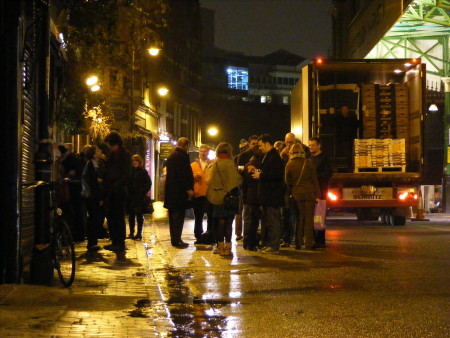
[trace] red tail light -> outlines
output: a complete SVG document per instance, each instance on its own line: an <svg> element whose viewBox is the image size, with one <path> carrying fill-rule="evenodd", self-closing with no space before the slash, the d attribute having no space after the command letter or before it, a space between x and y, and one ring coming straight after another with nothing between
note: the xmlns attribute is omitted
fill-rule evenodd
<svg viewBox="0 0 450 338"><path fill-rule="evenodd" d="M331 192L329 192L327 193L328 199L330 199L332 201L336 201L338 198L339 197Z"/></svg>

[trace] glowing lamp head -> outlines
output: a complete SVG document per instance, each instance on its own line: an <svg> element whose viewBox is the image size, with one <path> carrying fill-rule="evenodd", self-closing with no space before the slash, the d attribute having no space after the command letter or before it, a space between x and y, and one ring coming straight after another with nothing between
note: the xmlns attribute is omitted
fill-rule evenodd
<svg viewBox="0 0 450 338"><path fill-rule="evenodd" d="M98 81L98 77L94 75L92 76L91 76L86 79L86 83L88 86L92 86L96 84Z"/></svg>
<svg viewBox="0 0 450 338"><path fill-rule="evenodd" d="M163 87L162 87L158 89L158 94L161 96L166 96L168 94L169 90L167 88Z"/></svg>
<svg viewBox="0 0 450 338"><path fill-rule="evenodd" d="M216 136L218 133L218 129L216 127L212 127L208 129L208 134L211 136Z"/></svg>
<svg viewBox="0 0 450 338"><path fill-rule="evenodd" d="M153 48L149 48L148 51L151 56L157 56L159 54L160 50L160 49L152 47Z"/></svg>
<svg viewBox="0 0 450 338"><path fill-rule="evenodd" d="M100 86L98 84L96 84L94 85L89 89L93 92L96 92L100 90Z"/></svg>

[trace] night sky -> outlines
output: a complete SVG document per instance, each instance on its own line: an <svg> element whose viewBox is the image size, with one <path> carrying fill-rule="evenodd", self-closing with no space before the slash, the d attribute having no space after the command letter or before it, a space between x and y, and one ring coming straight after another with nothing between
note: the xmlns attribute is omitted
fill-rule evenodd
<svg viewBox="0 0 450 338"><path fill-rule="evenodd" d="M242 52L247 55L260 56L268 54L279 49L284 49L306 58L314 58L318 56L328 56L331 46L331 20L330 13L332 0L200 0L201 6L215 11L215 46L226 50Z"/></svg>

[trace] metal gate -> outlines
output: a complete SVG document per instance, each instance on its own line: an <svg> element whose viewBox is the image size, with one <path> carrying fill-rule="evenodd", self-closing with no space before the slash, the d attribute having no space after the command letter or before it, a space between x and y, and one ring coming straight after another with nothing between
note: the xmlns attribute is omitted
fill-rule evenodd
<svg viewBox="0 0 450 338"><path fill-rule="evenodd" d="M37 141L37 102L36 77L35 73L36 63L36 52L38 36L37 35L36 22L26 30L22 58L22 84L21 106L19 126L19 151L21 192L19 203L20 208L19 229L19 269L20 273L26 270L30 263L34 241L35 217L35 193L33 189L29 189L26 185L35 182L35 171L34 160Z"/></svg>

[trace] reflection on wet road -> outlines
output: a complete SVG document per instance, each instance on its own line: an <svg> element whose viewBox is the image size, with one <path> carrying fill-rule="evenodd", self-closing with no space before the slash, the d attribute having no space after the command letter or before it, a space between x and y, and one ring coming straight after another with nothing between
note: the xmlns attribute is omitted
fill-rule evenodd
<svg viewBox="0 0 450 338"><path fill-rule="evenodd" d="M450 292L448 287L450 280L450 262L448 258L448 250L450 242L450 227L449 222L433 224L410 223L403 227L389 227L372 223L362 224L352 220L343 222L331 221L327 233L327 248L314 251L297 251L292 248L282 249L279 255L267 255L243 250L241 242L234 243L233 258L224 258L213 254L210 246L191 246L185 250L171 248L162 225L155 224L155 238L159 240L148 244L149 266L160 287L167 314L173 325L172 337L203 336L208 337L231 336L332 336L337 337L360 336L402 336L405 332L409 336L443 336L450 331ZM192 221L186 221L185 232L187 238L192 231Z"/></svg>

